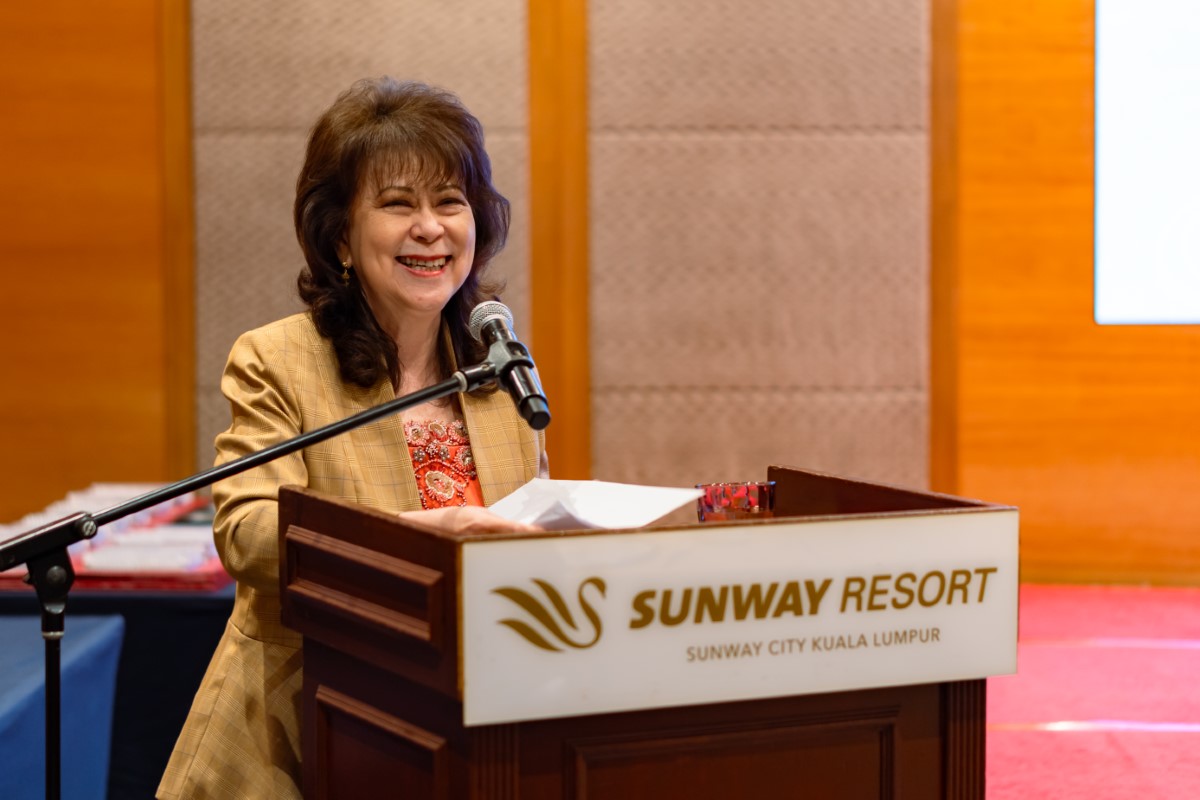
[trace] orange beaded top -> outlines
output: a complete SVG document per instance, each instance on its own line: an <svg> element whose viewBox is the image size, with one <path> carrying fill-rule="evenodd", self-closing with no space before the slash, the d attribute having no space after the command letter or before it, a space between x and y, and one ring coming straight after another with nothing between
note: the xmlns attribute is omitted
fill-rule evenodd
<svg viewBox="0 0 1200 800"><path fill-rule="evenodd" d="M404 432L416 478L422 507L426 509L471 505L483 506L482 494L465 424L461 419L449 423L433 420L405 421Z"/></svg>

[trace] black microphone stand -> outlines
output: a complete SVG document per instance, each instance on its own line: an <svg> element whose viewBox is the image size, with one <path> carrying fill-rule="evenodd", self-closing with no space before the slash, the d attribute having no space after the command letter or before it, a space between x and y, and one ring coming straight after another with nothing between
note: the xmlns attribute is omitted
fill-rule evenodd
<svg viewBox="0 0 1200 800"><path fill-rule="evenodd" d="M491 348L488 361L456 372L447 380L218 466L93 514L80 512L0 542L0 572L24 563L29 571L24 581L33 585L42 607L42 634L45 641L46 800L59 800L61 789L61 649L66 601L75 576L67 548L74 543L95 537L99 527L302 449L381 418L454 393L471 391L500 378L519 365L534 366L528 354Z"/></svg>

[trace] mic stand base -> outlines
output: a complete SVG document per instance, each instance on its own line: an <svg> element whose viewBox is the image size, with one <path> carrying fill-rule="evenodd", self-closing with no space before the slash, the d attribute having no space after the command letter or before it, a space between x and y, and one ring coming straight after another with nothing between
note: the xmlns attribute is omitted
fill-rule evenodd
<svg viewBox="0 0 1200 800"><path fill-rule="evenodd" d="M42 635L45 641L45 714L46 737L45 750L45 795L48 800L59 800L61 792L61 643L65 627L65 608L69 591L75 578L68 550L64 546L27 561L28 574L24 580L35 587L41 606Z"/></svg>

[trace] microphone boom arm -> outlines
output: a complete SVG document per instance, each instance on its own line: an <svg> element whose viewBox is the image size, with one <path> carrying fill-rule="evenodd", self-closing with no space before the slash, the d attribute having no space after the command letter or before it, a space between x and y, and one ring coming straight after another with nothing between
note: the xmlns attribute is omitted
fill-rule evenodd
<svg viewBox="0 0 1200 800"><path fill-rule="evenodd" d="M67 547L95 536L101 526L237 474L394 413L459 392L469 392L495 380L516 381L525 386L530 380L536 386L536 377L525 381L516 376L525 371L531 376L533 364L527 350L519 342L497 343L490 348L487 361L455 372L449 379L226 463L95 513L78 512L0 542L0 573L21 564L27 564L26 582L35 588L42 609L41 620L46 652L46 793L48 800L58 800L61 789L61 720L60 693L61 647L67 598L76 577ZM515 370L521 364L531 370Z"/></svg>
<svg viewBox="0 0 1200 800"><path fill-rule="evenodd" d="M99 527L281 457L381 418L454 393L472 391L496 379L510 366L495 367L489 353L489 361L457 371L447 380L313 430L147 493L93 514L79 512L0 542L0 572L95 536Z"/></svg>

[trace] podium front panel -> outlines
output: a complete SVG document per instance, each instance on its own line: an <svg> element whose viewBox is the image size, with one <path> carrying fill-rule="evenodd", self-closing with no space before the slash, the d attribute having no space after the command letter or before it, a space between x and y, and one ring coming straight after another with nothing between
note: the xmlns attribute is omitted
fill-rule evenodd
<svg viewBox="0 0 1200 800"><path fill-rule="evenodd" d="M1015 672L1018 583L1017 513L1011 509L972 509L954 513L782 519L751 525L724 523L685 528L573 536L468 541L462 545L461 594L464 722L473 725L979 678Z"/></svg>
<svg viewBox="0 0 1200 800"><path fill-rule="evenodd" d="M453 535L402 523L393 516L291 487L280 491L282 621L304 635L303 766L306 798L410 796L480 800L626 800L682 796L697 800L740 797L848 796L984 799L986 680L1015 669L1017 601L1017 513L1014 508L773 466L778 491L776 520L628 531Z"/></svg>

